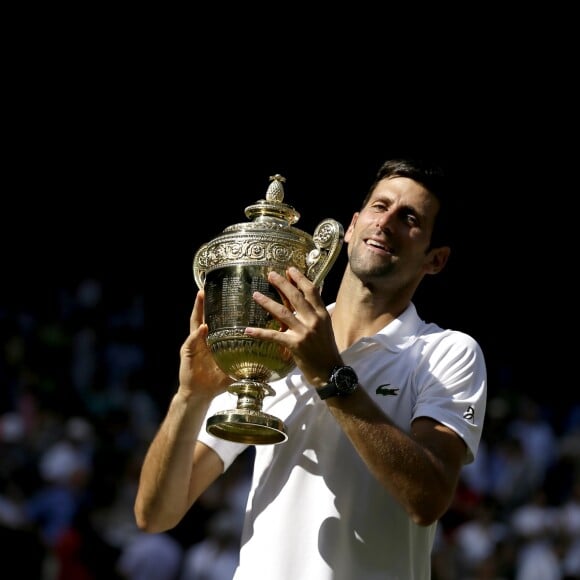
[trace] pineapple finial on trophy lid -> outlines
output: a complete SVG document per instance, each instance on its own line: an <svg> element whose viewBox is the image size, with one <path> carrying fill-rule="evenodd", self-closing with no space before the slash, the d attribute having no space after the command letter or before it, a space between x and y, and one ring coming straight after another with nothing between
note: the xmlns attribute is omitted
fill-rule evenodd
<svg viewBox="0 0 580 580"><path fill-rule="evenodd" d="M284 185L286 178L278 173L269 177L270 183L267 190L265 198L246 208L245 213L247 217L255 221L260 222L266 221L271 222L282 222L286 225L291 225L297 222L301 215L291 206L283 203L284 195Z"/></svg>
<svg viewBox="0 0 580 580"><path fill-rule="evenodd" d="M268 201L277 202L281 203L284 198L284 188L282 184L286 182L286 178L279 174L274 175L269 177L270 183L266 193L266 198Z"/></svg>

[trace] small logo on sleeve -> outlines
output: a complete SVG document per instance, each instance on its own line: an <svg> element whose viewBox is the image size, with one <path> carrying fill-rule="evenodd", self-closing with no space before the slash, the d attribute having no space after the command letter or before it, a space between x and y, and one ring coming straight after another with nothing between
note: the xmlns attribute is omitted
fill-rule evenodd
<svg viewBox="0 0 580 580"><path fill-rule="evenodd" d="M463 418L469 421L473 421L474 419L475 411L474 407L470 405L463 414Z"/></svg>
<svg viewBox="0 0 580 580"><path fill-rule="evenodd" d="M376 394L378 394L384 396L390 396L388 395L394 396L398 395L400 389L396 388L390 388L390 384L383 384L385 385L381 385L376 388Z"/></svg>

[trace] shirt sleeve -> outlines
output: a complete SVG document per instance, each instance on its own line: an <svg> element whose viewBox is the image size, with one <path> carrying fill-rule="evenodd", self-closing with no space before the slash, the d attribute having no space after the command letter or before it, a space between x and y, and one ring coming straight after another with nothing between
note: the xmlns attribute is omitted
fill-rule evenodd
<svg viewBox="0 0 580 580"><path fill-rule="evenodd" d="M230 467L233 462L249 445L233 442L211 435L206 429L207 420L214 414L229 410L235 409L237 402L237 396L228 392L226 392L214 398L209 408L197 439L202 442L214 450L222 460L224 464L224 472Z"/></svg>
<svg viewBox="0 0 580 580"><path fill-rule="evenodd" d="M455 431L464 441L468 449L466 464L474 461L481 438L486 408L487 386L487 372L483 353L479 345L470 335L457 331L448 331L436 342L424 344L423 362L417 370L416 378L417 398L413 418L424 416L430 417Z"/></svg>

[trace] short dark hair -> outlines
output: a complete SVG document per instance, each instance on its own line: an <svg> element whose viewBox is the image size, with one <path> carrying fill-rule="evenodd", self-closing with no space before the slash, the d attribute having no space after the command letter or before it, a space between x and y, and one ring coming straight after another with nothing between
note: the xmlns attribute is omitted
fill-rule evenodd
<svg viewBox="0 0 580 580"><path fill-rule="evenodd" d="M436 216L429 248L439 247L451 244L452 236L450 213L450 197L448 189L449 185L446 171L440 163L430 160L414 158L396 158L385 161L378 170L372 183L363 201L362 207L365 207L378 183L385 178L398 177L404 177L409 178L421 184L433 195L438 199L440 207Z"/></svg>

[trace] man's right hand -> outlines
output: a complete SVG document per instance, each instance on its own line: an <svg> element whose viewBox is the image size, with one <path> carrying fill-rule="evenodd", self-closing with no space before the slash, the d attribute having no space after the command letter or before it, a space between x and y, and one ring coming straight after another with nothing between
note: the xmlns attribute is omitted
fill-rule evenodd
<svg viewBox="0 0 580 580"><path fill-rule="evenodd" d="M225 391L233 380L219 368L207 344L208 327L203 318L204 306L204 291L199 289L196 298L190 319L190 333L180 348L179 391L186 396L208 396L212 398Z"/></svg>

